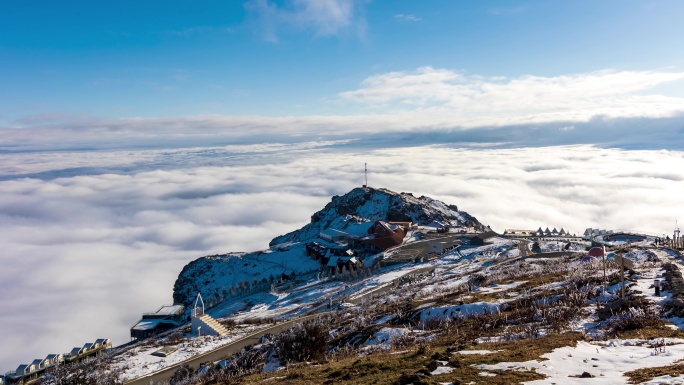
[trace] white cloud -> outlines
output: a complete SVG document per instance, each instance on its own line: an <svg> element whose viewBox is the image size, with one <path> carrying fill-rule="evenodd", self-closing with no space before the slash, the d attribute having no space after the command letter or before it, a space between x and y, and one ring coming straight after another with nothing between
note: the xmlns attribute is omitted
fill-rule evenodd
<svg viewBox="0 0 684 385"><path fill-rule="evenodd" d="M417 22L422 20L422 18L412 14L397 14L393 17L397 20L401 22Z"/></svg>
<svg viewBox="0 0 684 385"><path fill-rule="evenodd" d="M118 344L128 341L128 330L142 313L172 302L172 289L175 279L185 264L198 257L223 252L265 249L271 238L304 224L314 210L322 206L327 199L315 194L315 187L309 194L291 193L280 179L270 179L274 166L266 166L255 169L244 166L238 168L156 171L123 175L92 175L41 181L29 179L0 182L0 241L3 245L2 264L0 271L0 305L7 316L0 319L0 338L5 349L0 353L0 365L5 371L49 353L63 352L99 337L111 338ZM296 178L283 172L283 178ZM260 191L252 191L257 185Z"/></svg>
<svg viewBox="0 0 684 385"><path fill-rule="evenodd" d="M0 135L5 140L0 146L0 158L7 158L0 167L23 169L36 160L20 160L19 152L43 150L79 151L83 148L110 149L124 149L115 156L127 157L132 148L152 149L214 146L218 143L259 144L266 138L273 143L295 143L316 139L320 141L361 141L386 142L382 145L404 146L408 143L460 142L470 146L489 145L496 142L510 146L519 145L530 146L587 143L634 148L660 148L681 149L684 145L681 139L684 112L670 118L629 118L630 115L640 115L637 105L633 110L625 110L626 118L597 116L582 122L584 111L579 111L575 120L568 114L545 114L522 117L497 117L494 111L490 116L483 112L480 118L467 121L452 118L438 111L398 111L393 114L333 116L274 117L209 115L171 118L83 118L71 121L30 120L11 127L0 127ZM41 158L51 157L56 161L72 163L75 168L101 165L105 169L109 163L100 161L97 154L91 154L92 162L74 163L69 152L41 153ZM558 128L574 126L574 130L563 131ZM476 123L484 125L471 127L467 125ZM144 156L149 157L154 154L146 152Z"/></svg>
<svg viewBox="0 0 684 385"><path fill-rule="evenodd" d="M25 150L91 148L109 149L152 148L173 148L214 145L218 143L262 143L265 136L274 142L294 143L313 138L321 140L396 140L407 135L441 136L441 140L476 143L502 142L521 145L578 144L591 143L612 146L629 146L678 148L683 145L678 139L684 113L684 97L656 93L659 85L675 85L683 82L684 72L630 71L602 71L580 74L546 77L529 75L515 78L477 76L444 69L424 67L412 72L392 72L368 77L358 89L340 93L337 99L324 102L351 105L351 111L348 115L260 116L204 115L158 118L105 118L49 113L23 117L0 129L3 140L0 151L13 152Z"/></svg>
<svg viewBox="0 0 684 385"><path fill-rule="evenodd" d="M341 30L350 28L353 25L355 16L355 7L359 4L353 0L296 0L294 3L296 10L296 17L299 23L312 26L318 35L335 35L339 34Z"/></svg>
<svg viewBox="0 0 684 385"><path fill-rule="evenodd" d="M360 142L358 147L340 146L323 149L314 146L278 145L183 150L121 153L104 151L72 153L62 158L41 154L22 154L23 171L53 170L101 158L113 168L124 166L125 174L84 175L45 180L23 178L0 181L0 242L3 246L0 274L0 305L4 315L0 320L0 336L4 349L0 353L0 368L8 369L53 352L61 352L95 338L110 337L117 343L126 342L129 329L141 313L170 302L173 283L184 264L203 255L232 251L247 251L265 248L270 239L308 223L311 214L324 206L332 195L344 193L363 183L363 163L369 163L369 185L431 196L462 208L499 231L508 228L564 227L576 233L587 227L628 228L669 234L675 219L684 218L680 201L684 187L684 151L631 151L580 146L509 149L467 149L432 146L375 150ZM206 158L214 158L215 164L209 167Z"/></svg>
<svg viewBox="0 0 684 385"><path fill-rule="evenodd" d="M365 1L361 0L290 0L281 5L269 0L251 0L245 3L246 8L258 19L258 32L268 41L277 42L281 31L291 29L305 30L312 31L315 36L340 36L346 34L361 35L365 28L365 20L362 15L362 7Z"/></svg>
<svg viewBox="0 0 684 385"><path fill-rule="evenodd" d="M541 123L557 121L573 121L586 122L597 116L612 118L657 117L667 117L684 111L684 99L647 92L657 85L684 80L684 72L626 71L605 71L549 77L527 75L516 78L471 76L450 70L422 67L412 72L392 72L371 76L364 80L361 88L340 93L341 99L400 113L410 112L423 118L435 125L443 126L448 124L464 127Z"/></svg>

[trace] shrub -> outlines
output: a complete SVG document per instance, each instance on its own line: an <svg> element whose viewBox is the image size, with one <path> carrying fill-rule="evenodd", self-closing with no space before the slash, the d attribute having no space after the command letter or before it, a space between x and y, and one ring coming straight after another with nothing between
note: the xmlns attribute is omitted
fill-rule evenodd
<svg viewBox="0 0 684 385"><path fill-rule="evenodd" d="M325 358L325 353L327 349L327 343L329 332L328 328L321 320L310 320L296 326L280 334L276 340L276 350L282 362L288 363L293 363L309 361L323 361Z"/></svg>
<svg viewBox="0 0 684 385"><path fill-rule="evenodd" d="M165 339L157 341L156 340L156 344L160 346L172 346L177 345L185 339L182 334L183 333L177 332L170 335Z"/></svg>
<svg viewBox="0 0 684 385"><path fill-rule="evenodd" d="M606 323L607 330L612 333L633 330L648 327L655 327L659 326L661 322L658 308L654 305L649 307L641 308L631 308L625 312L617 314L608 319Z"/></svg>
<svg viewBox="0 0 684 385"><path fill-rule="evenodd" d="M169 382L170 385L179 385L187 383L193 375L193 371L187 364L183 364L176 370L170 379Z"/></svg>
<svg viewBox="0 0 684 385"><path fill-rule="evenodd" d="M416 336L412 333L409 332L405 333L392 333L389 340L391 348L394 349L401 349L412 346L416 345Z"/></svg>
<svg viewBox="0 0 684 385"><path fill-rule="evenodd" d="M419 326L422 326L423 330L430 331L447 331L452 324L452 318L447 318L436 316L428 317L428 318L421 322Z"/></svg>
<svg viewBox="0 0 684 385"><path fill-rule="evenodd" d="M264 344L257 348L247 348L236 354L230 359L225 361L219 377L223 380L238 378L242 376L254 373L261 372L265 367L268 355L271 354L272 346L269 344Z"/></svg>
<svg viewBox="0 0 684 385"><path fill-rule="evenodd" d="M123 383L114 372L107 371L100 365L95 364L91 363L80 364L73 366L60 365L56 368L51 377L45 380L44 384L57 385L119 385Z"/></svg>
<svg viewBox="0 0 684 385"><path fill-rule="evenodd" d="M269 324L274 323L276 322L274 318L272 317L255 317L253 318L247 318L241 321L241 324L259 325L264 324Z"/></svg>

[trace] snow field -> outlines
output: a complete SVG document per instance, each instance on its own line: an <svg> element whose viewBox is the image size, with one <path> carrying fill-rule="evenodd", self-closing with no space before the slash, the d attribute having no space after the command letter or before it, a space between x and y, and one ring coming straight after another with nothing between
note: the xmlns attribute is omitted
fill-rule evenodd
<svg viewBox="0 0 684 385"><path fill-rule="evenodd" d="M642 340L611 340L606 343L591 343L579 341L576 347L563 347L541 356L542 360L533 360L522 362L504 362L492 365L476 365L477 369L488 370L534 370L549 377L543 380L524 382L529 385L556 384L572 385L577 384L600 384L611 385L628 384L627 380L623 373L637 369L648 367L667 366L679 361L684 354L684 345L682 340L665 340L674 345L667 345L663 353L659 353L650 345ZM584 371L596 377L589 379L579 377Z"/></svg>

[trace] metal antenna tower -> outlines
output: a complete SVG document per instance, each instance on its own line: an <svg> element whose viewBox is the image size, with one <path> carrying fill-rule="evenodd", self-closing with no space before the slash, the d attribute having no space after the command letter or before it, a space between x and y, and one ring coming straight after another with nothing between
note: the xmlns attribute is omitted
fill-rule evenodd
<svg viewBox="0 0 684 385"><path fill-rule="evenodd" d="M678 221L676 220L675 224L675 228L673 237L676 239L678 239L680 234L680 230L678 226Z"/></svg>
<svg viewBox="0 0 684 385"><path fill-rule="evenodd" d="M365 183L363 187L367 187L368 184L367 179L367 163L364 163L364 169L365 179Z"/></svg>

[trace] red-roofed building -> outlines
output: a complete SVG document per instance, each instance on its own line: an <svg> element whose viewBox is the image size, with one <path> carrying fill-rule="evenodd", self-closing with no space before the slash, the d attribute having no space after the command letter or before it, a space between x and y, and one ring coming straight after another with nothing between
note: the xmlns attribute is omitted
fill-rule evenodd
<svg viewBox="0 0 684 385"><path fill-rule="evenodd" d="M406 231L403 226L389 224L388 222L376 221L368 230L369 237L362 239L361 243L366 250L373 252L378 252L383 251L395 246L401 245L406 234Z"/></svg>

